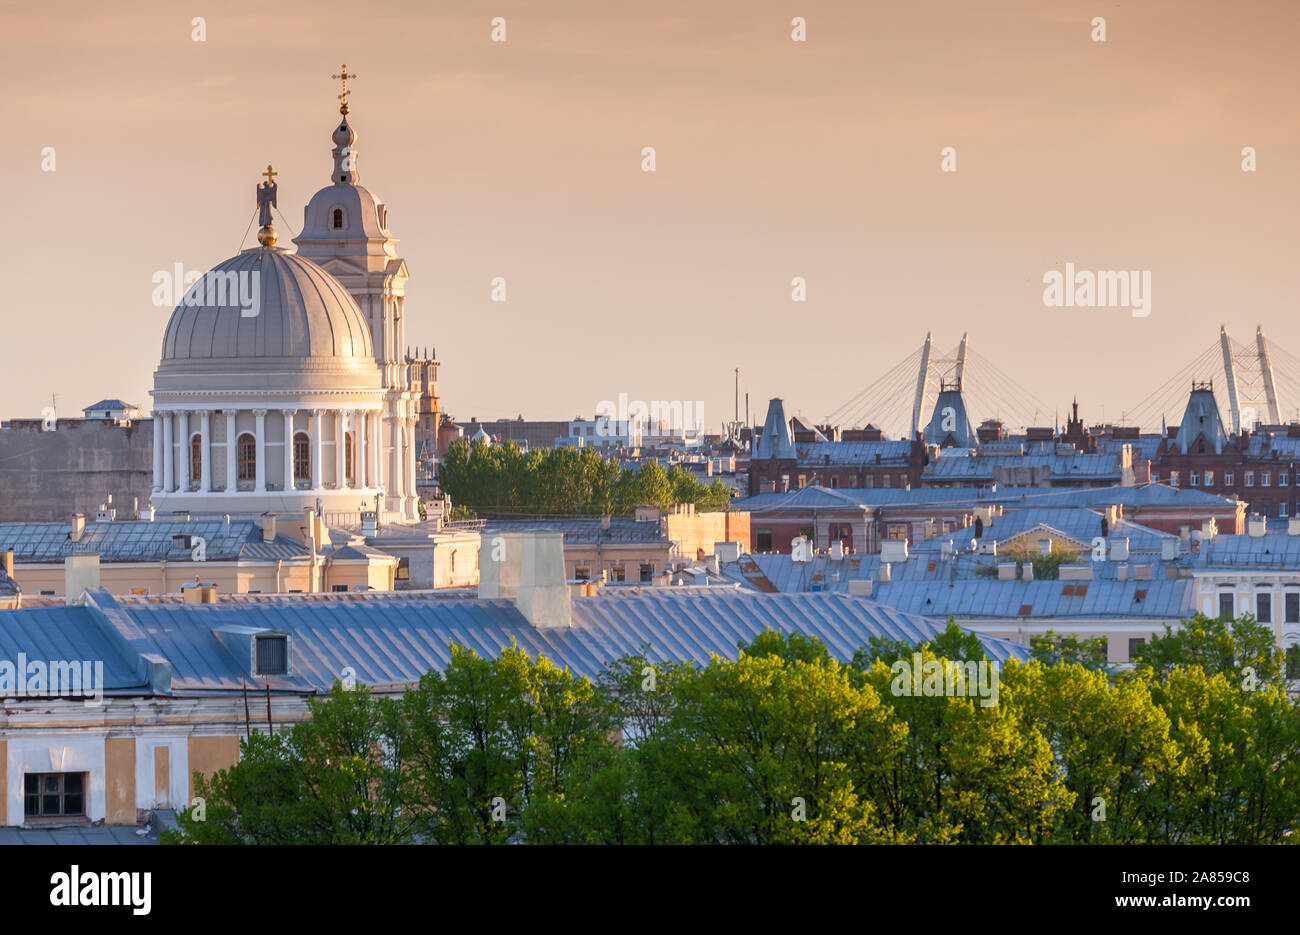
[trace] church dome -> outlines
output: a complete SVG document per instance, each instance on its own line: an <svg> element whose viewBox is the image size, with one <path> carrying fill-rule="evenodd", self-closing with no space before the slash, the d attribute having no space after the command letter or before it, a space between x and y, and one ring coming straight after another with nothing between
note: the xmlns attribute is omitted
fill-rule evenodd
<svg viewBox="0 0 1300 935"><path fill-rule="evenodd" d="M169 362L269 358L340 359L355 358L373 367L374 353L369 327L355 300L336 279L310 259L275 248L251 248L218 265L195 284L174 311L164 334L160 371L169 369Z"/></svg>

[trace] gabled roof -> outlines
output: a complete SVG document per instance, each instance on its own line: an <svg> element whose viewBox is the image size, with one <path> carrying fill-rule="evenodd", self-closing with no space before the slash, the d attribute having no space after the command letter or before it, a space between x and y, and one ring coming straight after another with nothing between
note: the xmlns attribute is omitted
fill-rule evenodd
<svg viewBox="0 0 1300 935"><path fill-rule="evenodd" d="M1094 538L1102 535L1102 513L1084 508L1047 508L1034 507L1007 511L984 526L983 540L1003 542L1039 530L1049 534L1053 532L1078 544L1080 548L1088 547ZM1109 538L1128 538L1130 552L1148 552L1159 554L1165 540L1178 540L1177 536L1121 519L1108 529ZM975 528L971 526L916 544L913 548L919 551L940 551L944 541L951 541L958 551L967 549L975 535Z"/></svg>

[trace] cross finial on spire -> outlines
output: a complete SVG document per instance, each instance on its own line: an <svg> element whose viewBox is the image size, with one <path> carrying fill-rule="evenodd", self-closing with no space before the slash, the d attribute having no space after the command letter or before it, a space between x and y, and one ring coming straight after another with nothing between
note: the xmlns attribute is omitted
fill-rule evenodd
<svg viewBox="0 0 1300 935"><path fill-rule="evenodd" d="M331 79L341 80L342 84L341 94L337 97L341 101L340 112L346 116L349 111L347 98L349 93L346 82L350 79L355 79L357 75L348 73L346 64L342 64L340 74L331 75Z"/></svg>
<svg viewBox="0 0 1300 935"><path fill-rule="evenodd" d="M272 165L268 164L266 171L260 174L267 178L267 185L274 185L274 177L279 174L273 170Z"/></svg>

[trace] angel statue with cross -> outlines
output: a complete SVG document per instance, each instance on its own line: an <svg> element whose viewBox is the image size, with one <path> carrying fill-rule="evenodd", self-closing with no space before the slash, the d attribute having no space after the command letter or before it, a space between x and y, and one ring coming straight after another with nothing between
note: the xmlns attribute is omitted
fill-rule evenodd
<svg viewBox="0 0 1300 935"><path fill-rule="evenodd" d="M267 178L267 182L259 184L257 188L257 203L259 210L259 225L268 227L272 222L271 208L278 207L276 198L277 188L274 178L277 174L268 163L267 170L261 174Z"/></svg>
<svg viewBox="0 0 1300 935"><path fill-rule="evenodd" d="M278 207L277 200L277 186L274 179L277 174L269 163L267 169L262 175L266 177L268 181L257 186L256 192L260 229L258 235L258 241L263 246L271 246L276 242L277 235L272 226L272 208Z"/></svg>

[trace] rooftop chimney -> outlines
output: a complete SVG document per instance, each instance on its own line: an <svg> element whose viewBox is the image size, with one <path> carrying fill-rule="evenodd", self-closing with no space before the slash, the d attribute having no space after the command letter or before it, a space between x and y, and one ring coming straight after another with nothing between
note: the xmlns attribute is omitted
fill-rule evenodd
<svg viewBox="0 0 1300 935"><path fill-rule="evenodd" d="M85 516L81 513L75 513L72 519L69 537L71 541L76 542L80 541L85 527Z"/></svg>
<svg viewBox="0 0 1300 935"><path fill-rule="evenodd" d="M509 599L514 601L519 612L534 626L540 629L565 628L571 626L571 610L570 593L565 577L562 532L482 534L480 548L480 579L478 593L480 599Z"/></svg>
<svg viewBox="0 0 1300 935"><path fill-rule="evenodd" d="M262 515L260 523L263 533L263 542L273 542L277 535L277 518L275 513L266 513Z"/></svg>
<svg viewBox="0 0 1300 935"><path fill-rule="evenodd" d="M1248 536L1256 538L1266 536L1267 528L1267 522L1265 517L1261 516L1252 516L1248 521Z"/></svg>
<svg viewBox="0 0 1300 935"><path fill-rule="evenodd" d="M721 563L726 564L738 561L742 550L740 542L716 542L714 545L714 553L718 556Z"/></svg>
<svg viewBox="0 0 1300 935"><path fill-rule="evenodd" d="M14 554L13 549L6 549L1 559L4 572L11 581L14 577Z"/></svg>
<svg viewBox="0 0 1300 935"><path fill-rule="evenodd" d="M73 605L78 601L86 589L100 587L100 570L99 555L94 553L69 554L64 558L65 580L65 600L68 605Z"/></svg>

